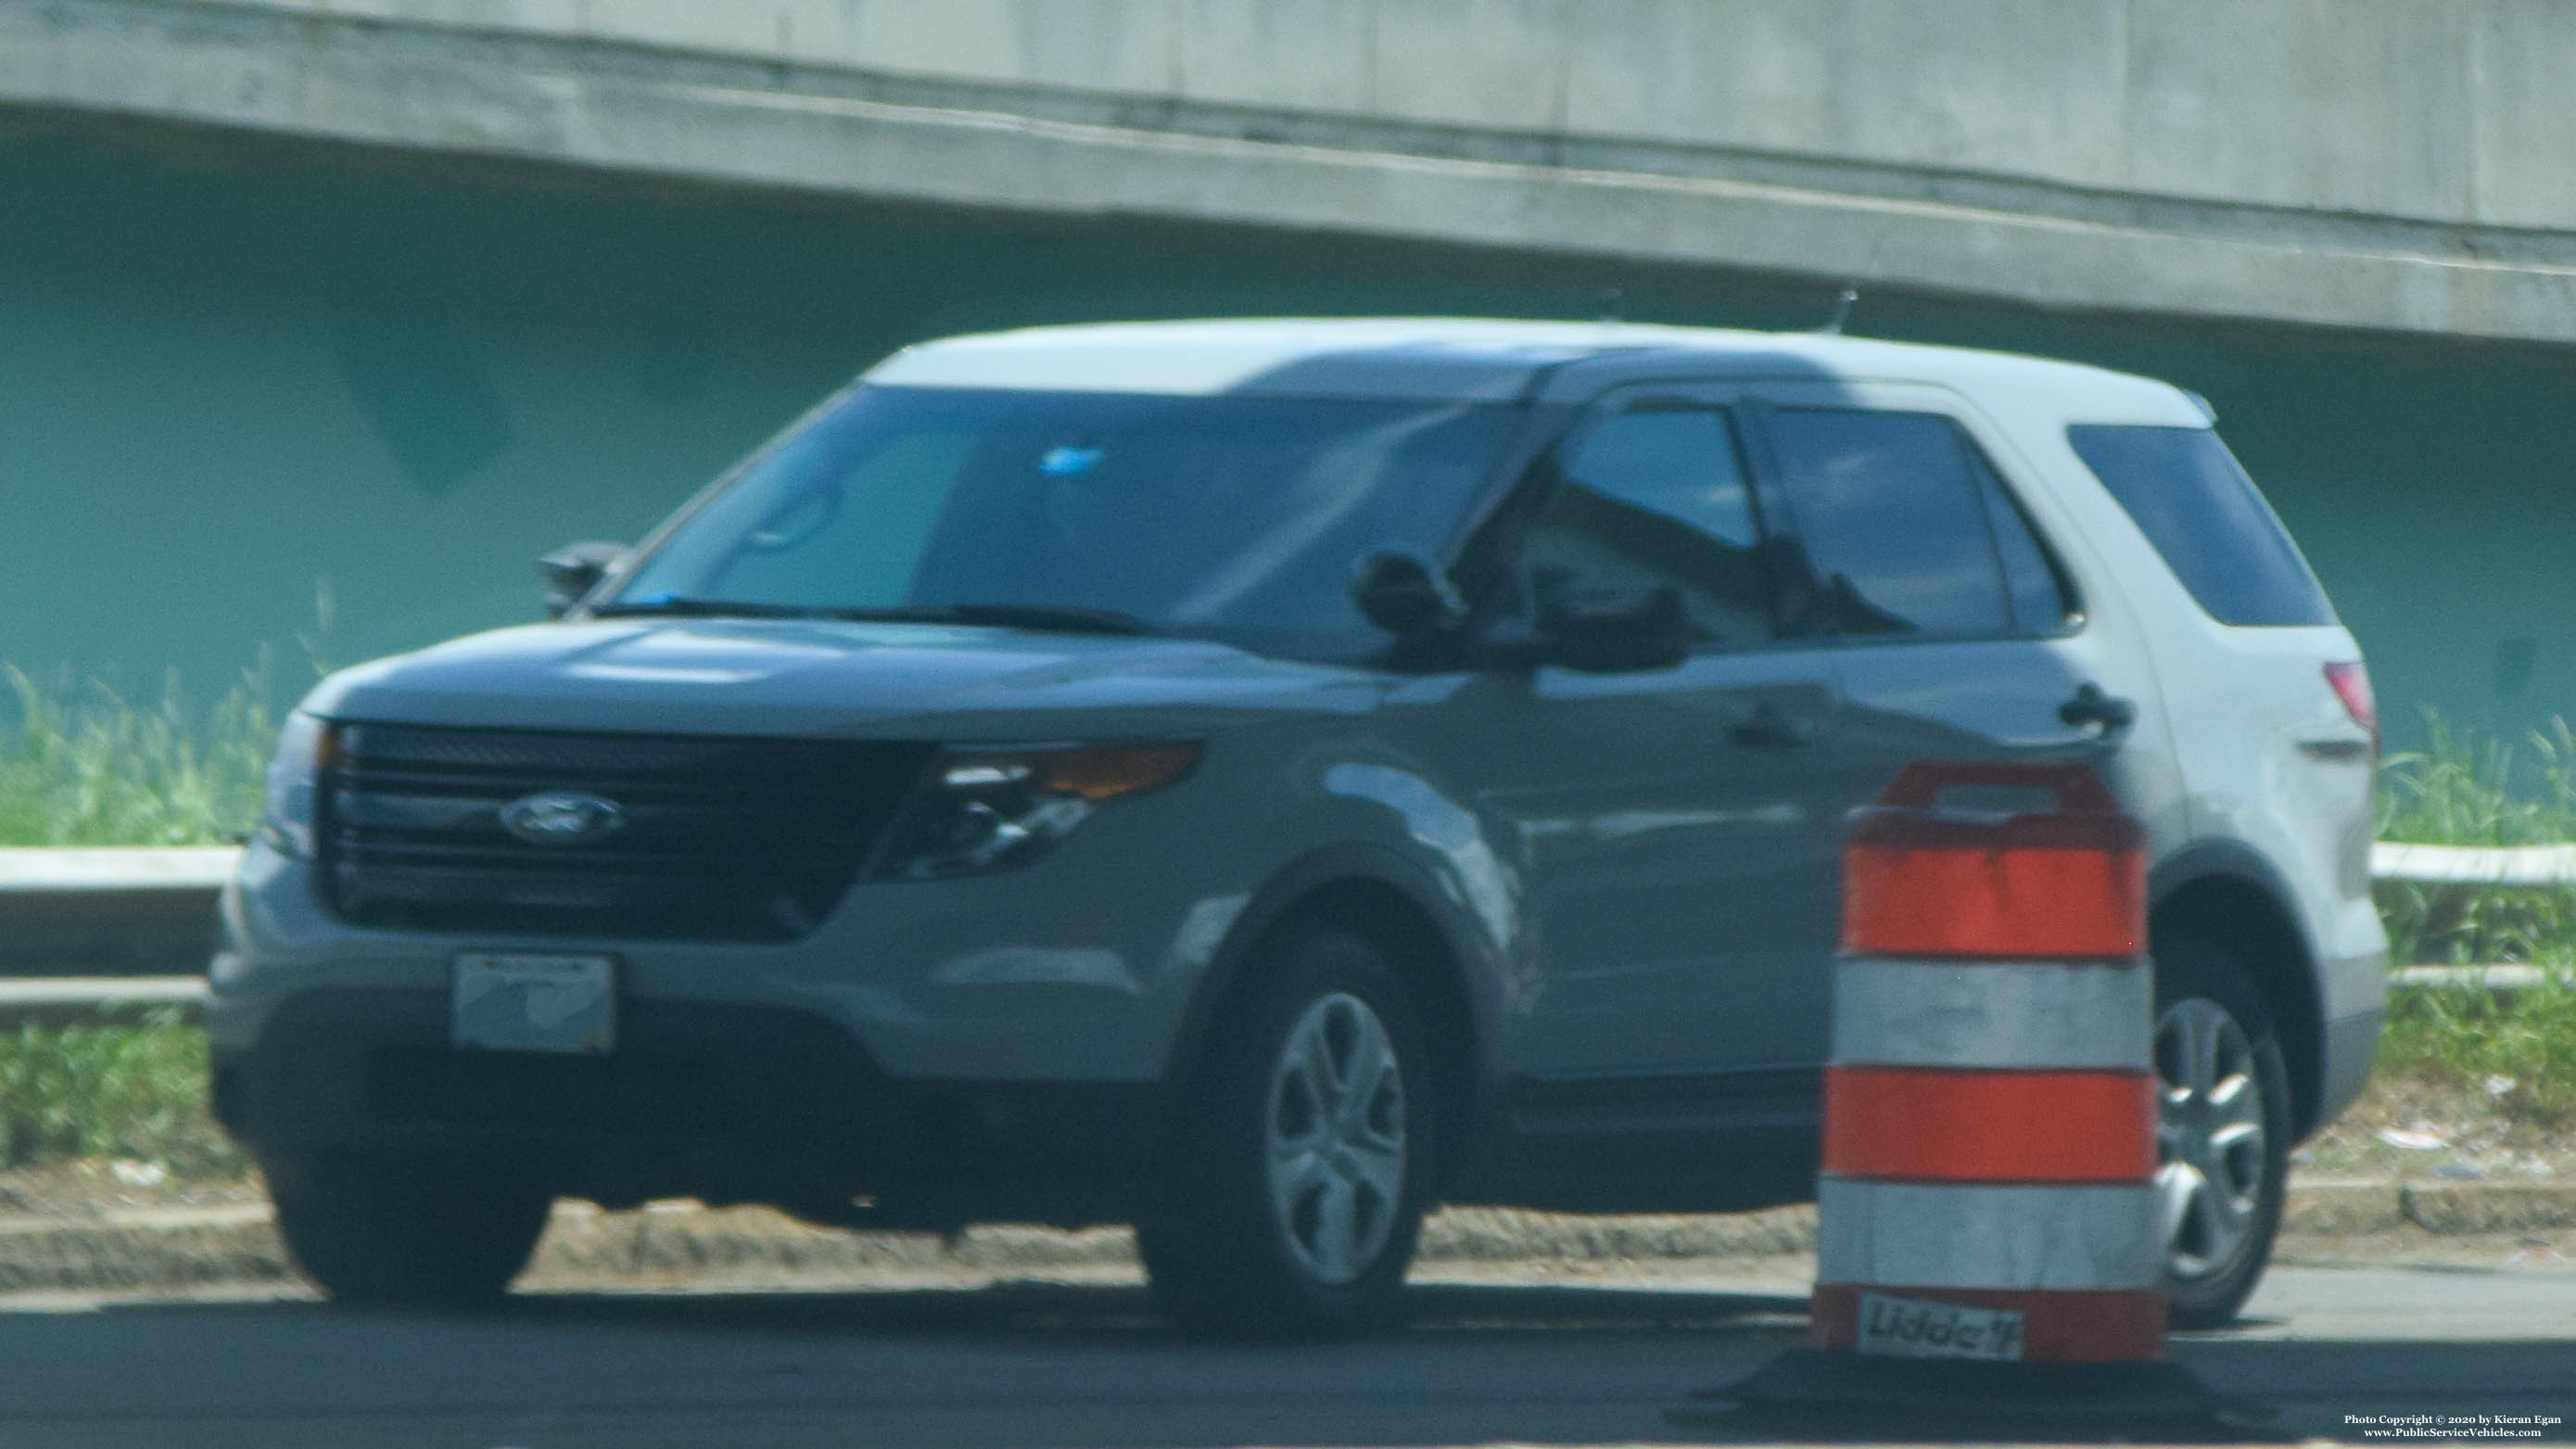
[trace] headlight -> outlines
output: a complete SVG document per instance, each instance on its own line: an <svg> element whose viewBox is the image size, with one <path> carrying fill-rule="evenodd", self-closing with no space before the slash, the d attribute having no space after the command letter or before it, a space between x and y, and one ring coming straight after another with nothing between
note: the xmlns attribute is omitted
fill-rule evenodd
<svg viewBox="0 0 2576 1449"><path fill-rule="evenodd" d="M279 851L298 858L310 858L312 851L316 780L327 738L327 724L310 714L291 712L282 728L278 748L266 771L259 832L262 839Z"/></svg>
<svg viewBox="0 0 2576 1449"><path fill-rule="evenodd" d="M1035 860L1107 802L1152 790L1184 778L1197 763L1202 746L1186 741L1060 748L1005 750L956 749L942 756L919 791L900 812L872 876L877 879L916 880L1005 869Z"/></svg>

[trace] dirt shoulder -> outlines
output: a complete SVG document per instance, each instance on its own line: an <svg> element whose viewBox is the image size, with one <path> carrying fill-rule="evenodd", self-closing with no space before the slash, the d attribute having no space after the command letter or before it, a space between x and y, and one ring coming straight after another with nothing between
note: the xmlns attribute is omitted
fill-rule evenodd
<svg viewBox="0 0 2576 1449"><path fill-rule="evenodd" d="M2501 1076L2474 1083L2436 1083L2401 1077L2379 1077L2338 1121L2293 1155L2294 1173L2307 1177L2387 1179L2406 1182L2562 1183L2576 1189L2576 1125L2515 1112L2511 1100L2516 1084Z"/></svg>
<svg viewBox="0 0 2576 1449"><path fill-rule="evenodd" d="M2500 1268L2576 1261L2576 1143L2563 1128L2514 1114L2489 1084L2447 1088L2383 1078L2333 1127L2296 1151L2280 1262ZM645 1283L986 1278L1033 1271L1130 1271L1133 1238L1121 1228L1071 1233L1025 1227L980 1227L958 1235L859 1233L812 1227L763 1208L709 1209L682 1201L611 1214L582 1203L560 1204L532 1272L532 1283ZM187 1173L150 1160L84 1160L0 1173L0 1290L291 1280L295 1275L271 1224L256 1169ZM1421 1254L1427 1272L1475 1273L1481 1264L1584 1278L1762 1262L1795 1277L1814 1244L1813 1209L1797 1207L1750 1214L1587 1217L1486 1208L1444 1210L1426 1223Z"/></svg>

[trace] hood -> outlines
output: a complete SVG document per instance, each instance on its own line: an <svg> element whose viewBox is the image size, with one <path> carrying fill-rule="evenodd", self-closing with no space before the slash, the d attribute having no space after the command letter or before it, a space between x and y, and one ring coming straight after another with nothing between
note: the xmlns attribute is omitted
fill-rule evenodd
<svg viewBox="0 0 2576 1449"><path fill-rule="evenodd" d="M1363 671L1269 659L1208 641L1047 633L946 625L695 619L598 621L524 626L478 635L342 671L315 689L303 708L332 719L464 726L684 733L1021 740L1038 734L1207 727L1248 711L1354 713L1371 708L1382 689Z"/></svg>

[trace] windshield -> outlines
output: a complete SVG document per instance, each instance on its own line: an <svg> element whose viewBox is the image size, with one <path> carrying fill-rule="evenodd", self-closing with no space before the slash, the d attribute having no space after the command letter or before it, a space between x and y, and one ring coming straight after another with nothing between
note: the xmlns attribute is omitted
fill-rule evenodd
<svg viewBox="0 0 2576 1449"><path fill-rule="evenodd" d="M756 458L733 484L684 519L599 614L670 612L921 617L1063 628L1116 627L1205 636L1282 652L1343 652L1380 642L1347 596L1356 563L1373 550L1439 551L1495 462L1518 410L1484 404L862 387L831 405Z"/></svg>

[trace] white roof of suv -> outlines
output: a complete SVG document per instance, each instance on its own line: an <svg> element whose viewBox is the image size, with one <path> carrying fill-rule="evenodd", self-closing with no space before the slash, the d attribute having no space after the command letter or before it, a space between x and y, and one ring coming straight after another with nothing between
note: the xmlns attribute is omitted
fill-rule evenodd
<svg viewBox="0 0 2576 1449"><path fill-rule="evenodd" d="M2063 416L2200 424L2206 415L2180 392L2163 383L2078 364L1969 349L1886 342L1817 333L1776 333L1616 322L1561 322L1442 318L1306 319L1293 318L1123 323L1045 327L947 338L905 348L870 371L868 382L898 386L1197 395L1232 394L1513 400L1560 364L1619 354L1643 358L1688 356L1694 375L1936 383L1975 392L2002 386L2025 398L2046 397Z"/></svg>

